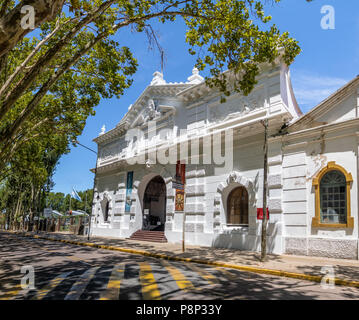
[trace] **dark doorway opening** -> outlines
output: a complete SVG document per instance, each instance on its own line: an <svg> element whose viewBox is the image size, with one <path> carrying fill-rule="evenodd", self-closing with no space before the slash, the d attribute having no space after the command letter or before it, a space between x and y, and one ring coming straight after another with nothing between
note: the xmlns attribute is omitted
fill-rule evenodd
<svg viewBox="0 0 359 320"><path fill-rule="evenodd" d="M164 231L165 224L166 218L166 184L161 176L156 176L150 181L146 187L144 195L143 206L143 230L160 231Z"/></svg>
<svg viewBox="0 0 359 320"><path fill-rule="evenodd" d="M236 225L248 225L248 193L245 187L241 186L233 190L228 197L227 204L227 224Z"/></svg>

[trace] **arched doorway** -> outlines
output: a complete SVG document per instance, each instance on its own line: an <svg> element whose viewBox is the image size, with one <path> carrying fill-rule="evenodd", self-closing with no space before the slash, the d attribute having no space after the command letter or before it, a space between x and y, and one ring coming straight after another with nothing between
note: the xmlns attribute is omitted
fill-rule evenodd
<svg viewBox="0 0 359 320"><path fill-rule="evenodd" d="M143 204L143 225L142 229L145 230L160 231L164 231L164 229L166 218L166 184L161 176L155 176L147 185L144 193Z"/></svg>
<svg viewBox="0 0 359 320"><path fill-rule="evenodd" d="M105 194L100 202L101 209L102 215L102 221L105 223L109 222L110 212L110 199L107 194Z"/></svg>
<svg viewBox="0 0 359 320"><path fill-rule="evenodd" d="M248 225L248 193L245 187L240 186L231 191L228 197L227 204L227 224L232 225Z"/></svg>

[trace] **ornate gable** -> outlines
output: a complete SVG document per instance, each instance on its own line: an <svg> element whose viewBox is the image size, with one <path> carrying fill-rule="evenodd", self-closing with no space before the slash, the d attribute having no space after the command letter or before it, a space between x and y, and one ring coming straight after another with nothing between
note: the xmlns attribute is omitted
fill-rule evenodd
<svg viewBox="0 0 359 320"><path fill-rule="evenodd" d="M302 130L341 122L352 119L357 117L357 112L359 92L359 77L356 77L323 101L318 105L290 125L289 132L293 132Z"/></svg>

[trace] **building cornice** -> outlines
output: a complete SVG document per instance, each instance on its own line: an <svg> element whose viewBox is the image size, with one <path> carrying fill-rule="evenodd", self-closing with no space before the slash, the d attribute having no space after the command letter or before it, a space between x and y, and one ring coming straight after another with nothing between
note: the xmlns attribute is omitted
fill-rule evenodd
<svg viewBox="0 0 359 320"><path fill-rule="evenodd" d="M187 137L189 136L177 137L172 144L167 143L169 142L164 141L154 146L150 146L146 149L135 155L127 158L118 159L118 157L114 157L113 159L109 160L107 164L101 165L97 167L97 173L107 172L118 168L122 166L122 165L127 166L130 159L141 157L154 148L158 151L163 149L167 149L171 147L178 146L183 143L189 142L194 139L202 139L206 137L230 130L240 130L241 136L237 138L241 140L244 136L253 136L262 132L263 132L264 128L261 124L261 121L268 117L270 126L276 126L280 125L283 121L283 117L287 117L288 113L286 112L273 115L268 115L262 112L260 117L251 120L244 123L242 122L235 122L227 123L228 126L223 128L211 127L206 128L206 132L202 134L195 136ZM91 169L92 172L95 172L95 169Z"/></svg>
<svg viewBox="0 0 359 320"><path fill-rule="evenodd" d="M359 124L359 118L355 118L353 119L347 120L342 122L327 124L316 127L305 129L295 132L284 134L283 135L269 138L270 141L273 142L279 139L283 139L283 141L288 141L296 139L305 138L316 135L323 132L327 133L339 131L345 129L354 128L358 126Z"/></svg>
<svg viewBox="0 0 359 320"><path fill-rule="evenodd" d="M295 121L289 126L289 130L296 130L297 127L302 127L307 125L313 121L313 119L317 118L326 113L336 106L343 100L352 94L359 84L359 76L358 76L345 85L323 101L318 105Z"/></svg>
<svg viewBox="0 0 359 320"><path fill-rule="evenodd" d="M92 140L98 144L104 143L105 142L109 142L113 139L120 136L124 135L127 131L130 125L131 124L127 121L124 122L120 124L122 125L116 126L116 127L101 135Z"/></svg>

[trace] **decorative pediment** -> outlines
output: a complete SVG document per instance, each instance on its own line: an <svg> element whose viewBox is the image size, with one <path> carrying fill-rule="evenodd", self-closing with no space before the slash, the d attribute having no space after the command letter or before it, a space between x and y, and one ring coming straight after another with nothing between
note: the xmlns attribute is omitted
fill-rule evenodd
<svg viewBox="0 0 359 320"><path fill-rule="evenodd" d="M293 132L305 129L342 122L355 118L357 105L357 101L359 96L359 77L356 77L326 99L307 113L291 124L288 130L289 132Z"/></svg>
<svg viewBox="0 0 359 320"><path fill-rule="evenodd" d="M102 196L101 203L103 203L110 202L112 199L108 192L106 191L105 191Z"/></svg>
<svg viewBox="0 0 359 320"><path fill-rule="evenodd" d="M147 104L143 110L141 112L134 121L130 128L132 128L143 125L144 123L158 119L161 117L161 112L157 110L154 100L150 98L149 100L148 98Z"/></svg>
<svg viewBox="0 0 359 320"><path fill-rule="evenodd" d="M153 120L158 120L162 118L170 111L175 113L175 107L162 103L161 100L174 99L178 99L177 94L192 85L191 84L177 83L167 83L162 85L157 83L156 85L149 85L136 101L129 109L129 110L121 121L117 126L121 126L125 121L130 123L130 128L141 126L147 122Z"/></svg>
<svg viewBox="0 0 359 320"><path fill-rule="evenodd" d="M227 187L229 185L236 183L247 188L248 188L254 185L253 184L251 180L241 175L240 172L234 171L232 171L229 175L227 179L225 184L223 184L223 188Z"/></svg>
<svg viewBox="0 0 359 320"><path fill-rule="evenodd" d="M105 207L107 203L109 203L109 207L112 208L112 198L108 192L109 191L104 191L101 195L96 189L95 192L95 196L94 198L96 203L98 203L103 207Z"/></svg>

